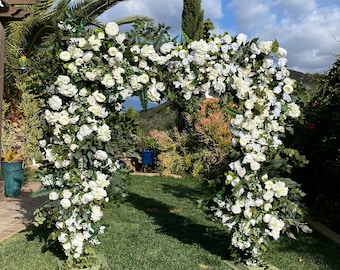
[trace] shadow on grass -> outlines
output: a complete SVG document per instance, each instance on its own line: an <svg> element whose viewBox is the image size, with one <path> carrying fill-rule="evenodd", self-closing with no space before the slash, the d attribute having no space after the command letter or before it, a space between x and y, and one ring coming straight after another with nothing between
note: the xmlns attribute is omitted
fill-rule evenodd
<svg viewBox="0 0 340 270"><path fill-rule="evenodd" d="M154 219L155 223L160 226L159 232L173 237L186 244L196 244L213 254L219 256L223 259L226 259L230 257L227 249L228 245L226 243L231 242L226 232L215 227L195 223L190 219L177 214L175 209L170 208L169 206L159 201L150 198L146 198L134 193L130 193L126 201L130 203L137 209L141 210Z"/></svg>
<svg viewBox="0 0 340 270"><path fill-rule="evenodd" d="M32 241L37 240L42 243L41 250L42 253L48 252L48 251L52 253L60 260L64 260L67 258L66 257L61 246L58 241L59 240L53 241L52 242L49 238L50 232L51 234L51 229L48 228L44 226L37 227L32 224L25 230L27 233L26 237L27 241Z"/></svg>
<svg viewBox="0 0 340 270"><path fill-rule="evenodd" d="M280 241L273 246L277 252L271 252L265 256L275 260L279 259L275 256L282 256L285 252L289 252L301 257L302 260L312 258L316 263L320 265L320 269L333 269L335 270L340 269L340 246L334 243L327 239L316 231L311 234L299 234L296 240L287 237L283 237ZM293 255L288 258L294 257Z"/></svg>
<svg viewBox="0 0 340 270"><path fill-rule="evenodd" d="M179 184L175 186L172 184L162 184L162 189L165 193L169 193L178 198L186 198L191 200L202 199L206 198L210 195L211 195L213 191L211 187L209 186L207 182L200 182L201 185L199 189L197 188L188 187L188 186L181 184Z"/></svg>

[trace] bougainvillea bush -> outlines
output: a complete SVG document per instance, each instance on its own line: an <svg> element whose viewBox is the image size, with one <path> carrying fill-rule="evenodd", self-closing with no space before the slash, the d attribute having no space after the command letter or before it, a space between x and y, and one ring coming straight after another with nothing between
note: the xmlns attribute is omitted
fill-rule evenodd
<svg viewBox="0 0 340 270"><path fill-rule="evenodd" d="M36 222L42 224L47 224L52 227L51 239L59 242L68 258L66 267L83 267L88 266L93 253L92 245L98 244L97 235L106 229L99 224L103 213L102 208L109 199L107 190L119 167L116 159L119 154L112 151L109 145L119 138L113 137L113 129L120 125L122 104L125 99L143 91L151 101L158 101L170 94L175 94L188 101L195 97L201 99L219 97L221 106L231 114L230 127L232 136L233 158L226 173L226 182L229 192L216 197L213 212L230 232L232 245L240 257L250 263L255 263L269 240L276 240L284 233L289 233L293 227L307 231L308 227L302 221L303 215L299 201L302 195L297 184L289 178L289 167L293 166L297 151L285 148L282 142L286 132L291 132L291 123L301 115L294 94L295 82L290 78L286 65L286 50L280 47L276 41L259 42L255 39L249 42L243 33L233 37L227 34L189 43L185 46L171 42L164 43L158 51L150 44L130 46L125 34L120 32L116 23L111 22L91 32L85 32L84 25L76 26L60 22L60 29L73 37L65 40L65 46L57 48L55 58L58 73L53 74L50 85L45 89L47 94L46 123L46 137L41 142L48 164L48 172L42 179L43 186L50 190L49 203L37 211Z"/></svg>

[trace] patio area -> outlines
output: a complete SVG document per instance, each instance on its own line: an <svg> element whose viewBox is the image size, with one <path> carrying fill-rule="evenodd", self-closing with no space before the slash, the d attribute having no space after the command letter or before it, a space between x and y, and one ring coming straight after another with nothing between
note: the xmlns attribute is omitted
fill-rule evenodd
<svg viewBox="0 0 340 270"><path fill-rule="evenodd" d="M30 198L30 193L36 190L40 187L40 182L28 182L23 185L20 196L15 198L5 197L4 192L4 183L1 179L0 184L0 242L25 229L32 222L33 218L33 212L40 204L46 200L46 197Z"/></svg>

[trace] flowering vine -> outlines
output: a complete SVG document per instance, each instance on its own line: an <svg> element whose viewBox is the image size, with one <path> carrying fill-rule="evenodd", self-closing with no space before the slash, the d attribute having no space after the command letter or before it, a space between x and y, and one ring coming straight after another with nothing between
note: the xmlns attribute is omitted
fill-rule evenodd
<svg viewBox="0 0 340 270"><path fill-rule="evenodd" d="M116 159L120 153L113 153L110 147L112 139L112 126L118 124L123 100L143 90L151 101L159 101L171 91L189 101L194 96L202 98L220 97L224 109L232 115L231 126L234 159L230 164L230 171L226 173L226 184L230 189L230 194L216 197L213 212L231 232L232 245L242 257L253 263L265 248L267 239L277 239L292 226L309 230L301 221L303 214L299 205L299 199L303 195L296 183L280 174L285 173L284 166L288 166L287 159L295 154L294 150L284 148L282 140L285 133L291 130L291 122L301 114L294 93L295 82L289 78L289 72L286 66L286 51L275 41L260 42L256 40L248 41L246 35L240 34L235 37L228 35L214 36L210 39L191 42L186 46L169 42L163 44L158 52L153 45L128 45L126 34L119 32L118 24L111 22L91 33L80 35L72 26L60 23L61 31L69 31L74 35L67 42L67 46L58 52L58 63L61 73L56 75L54 82L46 89L48 97L45 115L48 136L41 142L50 171L42 179L43 186L50 190L49 198L54 204L42 207L36 214L37 224L50 223L54 231L52 237L60 242L69 260L79 265L91 254L89 246L99 244L97 236L105 227L97 225L103 215L102 208L108 200L107 188L119 168Z"/></svg>

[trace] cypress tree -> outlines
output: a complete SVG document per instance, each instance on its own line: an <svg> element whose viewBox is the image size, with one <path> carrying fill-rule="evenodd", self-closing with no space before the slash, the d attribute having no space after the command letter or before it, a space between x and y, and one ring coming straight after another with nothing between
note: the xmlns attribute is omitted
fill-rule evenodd
<svg viewBox="0 0 340 270"><path fill-rule="evenodd" d="M199 40L203 38L204 34L204 12L201 8L201 0L184 0L183 6L182 19L182 30L187 36L190 40Z"/></svg>

